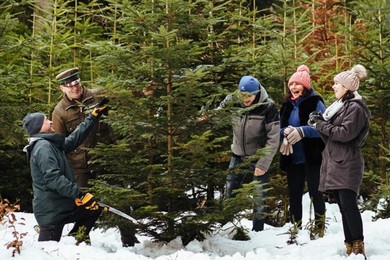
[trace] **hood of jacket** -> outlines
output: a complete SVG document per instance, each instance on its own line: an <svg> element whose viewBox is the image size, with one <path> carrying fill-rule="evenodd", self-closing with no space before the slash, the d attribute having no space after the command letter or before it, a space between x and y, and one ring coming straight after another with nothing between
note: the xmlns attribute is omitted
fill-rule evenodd
<svg viewBox="0 0 390 260"><path fill-rule="evenodd" d="M29 159L33 148L37 141L42 140L47 140L49 141L58 148L60 149L64 149L64 147L65 135L61 134L53 133L38 133L28 138L28 144L23 148L23 152L27 153L27 158Z"/></svg>
<svg viewBox="0 0 390 260"><path fill-rule="evenodd" d="M260 86L259 96L258 99L258 103L262 103L266 102L269 97L268 93L267 92L263 86ZM256 96L256 98L255 101L257 98Z"/></svg>
<svg viewBox="0 0 390 260"><path fill-rule="evenodd" d="M64 148L65 135L61 134L53 133L38 133L28 138L29 143L23 149L24 152L27 152L38 140L40 140L44 139L49 141L53 143L57 148L62 149Z"/></svg>
<svg viewBox="0 0 390 260"><path fill-rule="evenodd" d="M371 113L367 106L363 100L362 96L359 93L355 92L355 97L349 100L349 102L355 102L359 104L364 110L368 118L372 117L371 116Z"/></svg>

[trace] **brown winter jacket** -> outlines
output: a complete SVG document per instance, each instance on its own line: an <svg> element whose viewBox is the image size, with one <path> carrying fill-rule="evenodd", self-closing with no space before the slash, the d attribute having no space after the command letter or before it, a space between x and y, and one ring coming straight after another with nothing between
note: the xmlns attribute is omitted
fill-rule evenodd
<svg viewBox="0 0 390 260"><path fill-rule="evenodd" d="M103 98L100 90L92 89L88 89L83 86L83 94L79 102L71 100L65 95L64 95L62 100L56 105L52 114L53 127L56 133L61 133L67 136L74 131L77 126L82 122L88 113L88 108L96 104ZM109 143L113 143L115 139L113 133L112 128L106 124L99 122L94 127L89 135L77 149L67 155L67 157L75 174L91 172L93 169L88 163L91 158L85 148L93 148L98 142Z"/></svg>
<svg viewBox="0 0 390 260"><path fill-rule="evenodd" d="M325 148L322 155L322 163L321 168L319 190L323 192L332 190L347 189L354 190L358 195L362 180L364 165L364 159L361 152L361 147L363 146L369 130L369 124L370 112L363 100L359 97L346 101L343 107L328 121L320 121L316 124L316 128L319 132L325 143Z"/></svg>

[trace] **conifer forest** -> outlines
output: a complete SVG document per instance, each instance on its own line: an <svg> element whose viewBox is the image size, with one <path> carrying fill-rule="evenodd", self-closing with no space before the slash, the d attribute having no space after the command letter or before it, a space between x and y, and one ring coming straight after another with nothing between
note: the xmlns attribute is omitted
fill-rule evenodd
<svg viewBox="0 0 390 260"><path fill-rule="evenodd" d="M333 79L336 74L357 64L365 65L369 77L360 85L359 93L365 100L371 112L369 135L364 145L365 172L359 200L363 209L375 210L377 218L390 218L390 5L390 0L122 0L1 0L0 5L0 170L0 198L20 203L21 211L32 212L32 190L29 164L22 148L29 143L21 122L26 113L41 112L50 117L55 106L63 97L55 76L68 68L79 67L82 84L88 88L101 88L110 100L108 116L102 119L113 127L116 138L115 144L99 144L89 152L94 155L90 163L99 170L90 190L96 197L138 219L148 219L138 230L160 241L169 241L179 236L187 243L195 238L201 240L204 233L212 230L222 222L235 219L238 227L240 218L250 217L252 184L245 184L238 198L223 204L224 189L229 161L232 135L229 109L215 110L224 97L237 89L239 80L244 74L257 77L279 108L284 100L289 78L302 63L310 67L311 85L328 106L334 102ZM267 221L273 225L282 225L288 221L288 201L286 175L279 169L278 152L269 170L271 178L268 196ZM124 220L108 214L100 224L109 228ZM198 120L207 113L207 120Z"/></svg>

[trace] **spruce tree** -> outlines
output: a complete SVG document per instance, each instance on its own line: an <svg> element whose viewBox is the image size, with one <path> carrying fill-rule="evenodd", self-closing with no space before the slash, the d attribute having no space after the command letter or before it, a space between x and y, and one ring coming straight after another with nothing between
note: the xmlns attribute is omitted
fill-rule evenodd
<svg viewBox="0 0 390 260"><path fill-rule="evenodd" d="M27 20L28 8L22 5L13 5L11 1L3 1L0 6L0 89L2 96L0 103L0 166L1 172L0 197L8 200L13 203L17 201L23 211L31 212L32 208L31 203L32 198L31 193L32 189L27 160L25 155L22 150L27 141L25 134L21 126L21 121L28 111L26 105L28 101L26 88L29 84L27 71L24 65L26 61L25 57L24 44L25 35L28 29L24 23Z"/></svg>
<svg viewBox="0 0 390 260"><path fill-rule="evenodd" d="M214 190L219 184L224 172L211 166L219 164L221 151L225 149L221 144L226 138L216 137L209 125L197 122L201 108L206 103L213 88L211 66L200 59L207 50L208 44L199 40L207 37L207 22L198 16L205 3L201 1L193 3L184 1L147 1L134 5L124 4L119 6L121 19L116 26L122 30L122 35L117 34L108 46L94 46L101 53L95 66L105 65L104 61L110 62L109 70L101 69L96 81L109 86L115 98L112 103L113 108L107 121L111 123L118 135L117 145L110 147L100 147L96 150L97 162L107 166L107 174L99 176L99 181L95 187L99 195L113 205L139 218L148 218L148 225L140 226L141 232L145 232L162 241L169 241L181 235L184 245L195 238L201 239L215 222L207 217L208 207L218 209L217 203L213 202ZM111 185L109 196L103 193L105 185ZM151 91L152 95L144 95L144 91ZM115 46L113 40L121 44ZM183 24L191 25L188 29Z"/></svg>

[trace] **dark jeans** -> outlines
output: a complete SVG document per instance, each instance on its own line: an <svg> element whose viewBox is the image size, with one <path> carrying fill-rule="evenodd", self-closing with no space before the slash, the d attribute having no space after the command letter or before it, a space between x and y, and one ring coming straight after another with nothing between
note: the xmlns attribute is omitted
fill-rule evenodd
<svg viewBox="0 0 390 260"><path fill-rule="evenodd" d="M60 241L64 225L70 223L75 222L73 227L69 234L76 234L80 227L85 227L84 233L87 238L90 232L101 213L102 212L101 208L98 210L88 210L83 207L75 207L74 212L63 220L59 222L40 226L40 231L38 241L49 241L53 240L58 242Z"/></svg>
<svg viewBox="0 0 390 260"><path fill-rule="evenodd" d="M313 203L315 216L315 221L317 226L321 228L324 224L325 208L325 203L323 194L318 190L319 185L320 165L300 164L292 164L287 172L287 179L289 194L290 207L289 211L290 211L291 222L297 224L300 228L302 224L302 199L304 192L304 186L306 180L308 188L309 195Z"/></svg>
<svg viewBox="0 0 390 260"><path fill-rule="evenodd" d="M262 185L257 188L256 193L254 196L255 202L253 210L254 217L253 218L253 226L252 230L257 231L262 231L264 228L265 198L267 195L265 191L265 185ZM227 177L226 188L227 198L233 198L235 195L233 190L241 188L247 173L242 173L244 174L238 173L240 174L228 174ZM261 176L253 176L255 168L255 164L248 165L249 171L245 170L248 174L252 174L253 178L253 181L257 181L262 184L268 184L269 180L269 175L267 172ZM236 156L232 156L229 166L229 169L231 169L243 162L243 158Z"/></svg>
<svg viewBox="0 0 390 260"><path fill-rule="evenodd" d="M354 191L346 189L338 190L331 191L339 207L342 217L343 229L345 238L345 242L351 243L356 240L364 240L363 231L363 225L361 215L357 203L357 195Z"/></svg>

